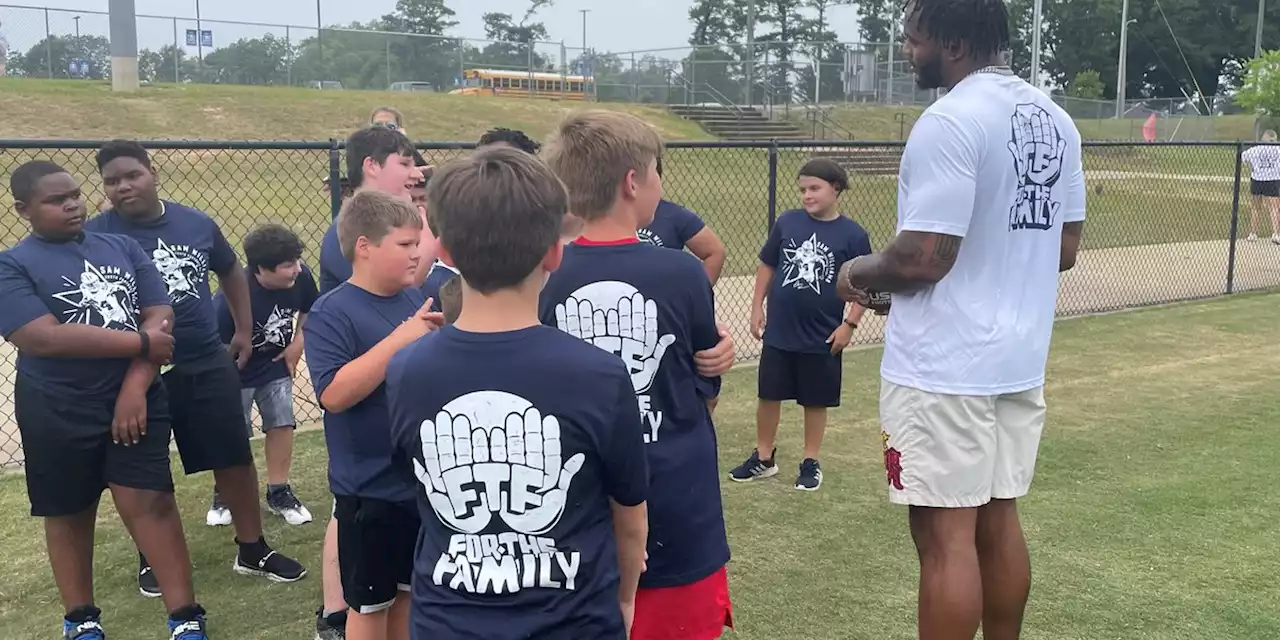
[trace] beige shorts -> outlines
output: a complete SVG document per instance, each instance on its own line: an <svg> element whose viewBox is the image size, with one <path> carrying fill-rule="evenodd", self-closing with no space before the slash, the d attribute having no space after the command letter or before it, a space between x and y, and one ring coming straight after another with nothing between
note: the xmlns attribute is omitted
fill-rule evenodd
<svg viewBox="0 0 1280 640"><path fill-rule="evenodd" d="M932 393L883 381L879 407L886 474L891 503L927 507L960 508L983 506L993 499L1017 499L1027 494L1032 480L1046 411L1042 386L1022 392L995 396L963 396Z"/></svg>

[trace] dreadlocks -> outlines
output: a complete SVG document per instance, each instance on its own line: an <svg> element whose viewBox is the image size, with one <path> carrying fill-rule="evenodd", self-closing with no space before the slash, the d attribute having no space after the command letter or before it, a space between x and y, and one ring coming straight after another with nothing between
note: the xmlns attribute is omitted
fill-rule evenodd
<svg viewBox="0 0 1280 640"><path fill-rule="evenodd" d="M971 58L998 55L1009 49L1010 41L1009 16L1004 0L905 0L904 5L908 20L914 18L920 31L942 47L951 48L963 43Z"/></svg>

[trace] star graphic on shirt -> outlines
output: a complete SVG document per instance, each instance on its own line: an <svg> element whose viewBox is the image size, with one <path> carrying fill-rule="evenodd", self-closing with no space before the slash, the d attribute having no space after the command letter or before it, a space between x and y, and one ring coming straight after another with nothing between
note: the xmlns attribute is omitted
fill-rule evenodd
<svg viewBox="0 0 1280 640"><path fill-rule="evenodd" d="M792 286L798 289L809 289L818 294L822 294L822 283L830 281L830 272L832 268L833 257L829 248L817 239L815 234L796 247L794 240L790 241L791 246L783 249L785 261L783 287Z"/></svg>

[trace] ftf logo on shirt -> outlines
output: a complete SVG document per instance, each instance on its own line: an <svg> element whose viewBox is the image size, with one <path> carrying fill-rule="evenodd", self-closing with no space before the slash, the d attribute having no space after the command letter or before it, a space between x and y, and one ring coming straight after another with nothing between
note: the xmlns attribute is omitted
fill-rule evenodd
<svg viewBox="0 0 1280 640"><path fill-rule="evenodd" d="M208 257L202 252L185 245L165 243L162 239L158 239L158 244L152 255L152 259L166 285L171 302L175 304L188 299L199 299L198 285L207 278L208 266Z"/></svg>
<svg viewBox="0 0 1280 640"><path fill-rule="evenodd" d="M559 420L554 416L544 415L525 398L501 391L479 391L460 396L442 407L434 420L423 420L420 431L423 462L414 461L414 470L438 519L456 533L436 563L431 578L436 585L470 593L491 594L514 593L530 588L573 589L581 562L581 552L562 548L554 538L546 537L563 516L571 483L585 461L585 454L562 451Z"/></svg>
<svg viewBox="0 0 1280 640"><path fill-rule="evenodd" d="M1036 104L1025 103L1017 105L1011 119L1011 139L1008 144L1018 177L1018 194L1010 214L1010 230L1030 229L1045 230L1052 228L1062 202L1053 196L1053 188L1060 178L1066 150L1066 141L1061 135L1053 117L1047 110Z"/></svg>
<svg viewBox="0 0 1280 640"><path fill-rule="evenodd" d="M823 285L831 285L836 269L834 255L831 249L825 244L817 239L815 233L797 247L795 240L788 240L788 246L783 248L783 287L789 286L801 290L807 289L821 295Z"/></svg>
<svg viewBox="0 0 1280 640"><path fill-rule="evenodd" d="M139 313L136 283L133 274L111 265L98 267L85 260L84 269L76 280L63 275L62 280L67 289L52 296L71 307L63 311L63 321L100 327L108 329L138 331L136 319Z"/></svg>
<svg viewBox="0 0 1280 640"><path fill-rule="evenodd" d="M645 443L657 442L663 418L661 410L653 407L649 392L666 351L676 339L673 334L660 334L658 323L658 309L655 301L647 300L632 284L616 281L601 281L579 288L562 304L556 304L556 325L563 331L620 357L628 367L643 419L647 428L644 438Z"/></svg>

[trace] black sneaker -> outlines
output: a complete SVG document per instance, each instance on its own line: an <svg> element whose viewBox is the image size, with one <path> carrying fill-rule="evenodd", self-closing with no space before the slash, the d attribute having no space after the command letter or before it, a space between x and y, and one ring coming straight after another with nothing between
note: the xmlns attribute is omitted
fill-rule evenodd
<svg viewBox="0 0 1280 640"><path fill-rule="evenodd" d="M817 491L820 487L822 483L822 473L819 462L815 459L807 458L800 465L799 472L795 484L795 489L803 491Z"/></svg>
<svg viewBox="0 0 1280 640"><path fill-rule="evenodd" d="M233 568L236 573L243 575L265 577L273 582L282 583L291 583L302 579L306 574L305 568L295 560L272 550L263 543L261 548L265 551L259 559L245 558L243 549L238 553Z"/></svg>
<svg viewBox="0 0 1280 640"><path fill-rule="evenodd" d="M315 640L346 640L345 627L347 619L347 612L343 611L332 614L326 617L323 612L323 606L317 611L316 618L316 631Z"/></svg>
<svg viewBox="0 0 1280 640"><path fill-rule="evenodd" d="M162 593L157 580L151 567L146 559L140 554L140 562L138 574L138 585L140 594L145 597L152 598L161 597Z"/></svg>
<svg viewBox="0 0 1280 640"><path fill-rule="evenodd" d="M773 458L777 456L775 447L769 460L760 460L758 450L754 450L747 460L729 472L730 479L739 482L746 482L771 477L778 473L778 468Z"/></svg>
<svg viewBox="0 0 1280 640"><path fill-rule="evenodd" d="M286 484L275 490L268 489L266 496L266 505L270 512L281 517L290 525L302 525L312 521L312 514L295 495L290 485Z"/></svg>

